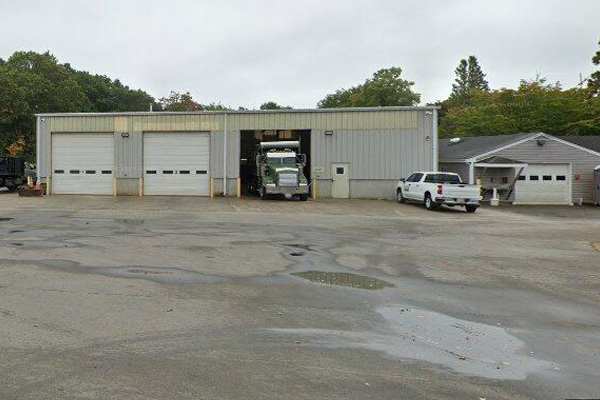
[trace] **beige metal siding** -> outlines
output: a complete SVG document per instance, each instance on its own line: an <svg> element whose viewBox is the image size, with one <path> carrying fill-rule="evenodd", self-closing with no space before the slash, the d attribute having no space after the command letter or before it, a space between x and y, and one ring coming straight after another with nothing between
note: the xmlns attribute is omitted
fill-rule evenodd
<svg viewBox="0 0 600 400"><path fill-rule="evenodd" d="M407 176L415 170L431 170L432 160L431 140L427 141L425 136L420 131L381 131L334 131L332 135L326 135L324 131L312 131L311 138L311 160L312 168L319 167L325 170L320 179L331 179L331 163L340 162L350 163L350 179L396 179Z"/></svg>
<svg viewBox="0 0 600 400"><path fill-rule="evenodd" d="M351 162L351 179L397 179L417 169L431 169L433 160L433 116L430 108L372 109L327 111L319 110L292 110L288 112L238 112L228 113L227 161L227 176L232 179L239 178L240 130L296 129L312 131L312 166L322 166L329 178L331 162ZM109 132L115 134L115 170L118 178L137 178L142 176L143 149L142 136L144 132L176 132L211 131L211 153L210 168L212 177L218 179L223 177L223 113L157 113L42 115L39 146L40 158L40 177L51 175L51 132L75 132L82 133ZM333 136L325 136L324 131L333 131ZM125 132L130 133L127 139L120 135Z"/></svg>
<svg viewBox="0 0 600 400"><path fill-rule="evenodd" d="M228 128L227 139L227 178L239 178L240 143L240 131L229 131ZM223 132L211 132L210 164L211 172L211 177L216 178L223 178L223 159L224 155L223 150Z"/></svg>
<svg viewBox="0 0 600 400"><path fill-rule="evenodd" d="M123 132L116 132L114 136L115 148L115 178L140 178L142 175L142 132L128 132L129 136L125 137L121 136Z"/></svg>
<svg viewBox="0 0 600 400"><path fill-rule="evenodd" d="M323 112L297 112L293 111L287 112L278 112L234 113L228 114L228 129L235 131L250 129L304 129L327 130L359 130L382 129L417 129L424 118L424 110L394 110ZM157 112L152 115L133 115L129 114L113 115L51 116L51 128L53 132L109 132L117 130L123 130L127 131L129 126L134 125L136 130L147 131L223 131L223 114L170 114Z"/></svg>
<svg viewBox="0 0 600 400"><path fill-rule="evenodd" d="M538 146L537 140L530 140L523 143L506 149L493 154L493 156L499 156L528 163L570 163L572 167L572 174L571 178L572 186L572 196L573 202L577 203L581 197L586 202L594 202L594 168L600 164L600 156L594 155L590 153L552 139L544 139L546 143L542 146ZM579 179L575 178L579 175Z"/></svg>

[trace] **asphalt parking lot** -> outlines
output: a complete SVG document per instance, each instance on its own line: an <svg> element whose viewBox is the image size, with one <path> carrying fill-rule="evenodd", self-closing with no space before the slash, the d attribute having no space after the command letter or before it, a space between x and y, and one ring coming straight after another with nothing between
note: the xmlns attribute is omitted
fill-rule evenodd
<svg viewBox="0 0 600 400"><path fill-rule="evenodd" d="M13 194L0 193L0 399L399 399L551 399L600 398L600 244L600 207L484 207L474 214L447 210L428 212L418 205L369 200L289 202L246 199L70 197L20 198Z"/></svg>

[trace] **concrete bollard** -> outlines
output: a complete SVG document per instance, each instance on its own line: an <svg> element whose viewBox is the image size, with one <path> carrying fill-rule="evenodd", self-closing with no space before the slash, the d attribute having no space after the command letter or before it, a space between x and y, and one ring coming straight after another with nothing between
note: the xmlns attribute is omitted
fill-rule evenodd
<svg viewBox="0 0 600 400"><path fill-rule="evenodd" d="M493 206L499 206L499 204L498 191L496 187L493 188L493 193L492 198L490 201L490 205Z"/></svg>

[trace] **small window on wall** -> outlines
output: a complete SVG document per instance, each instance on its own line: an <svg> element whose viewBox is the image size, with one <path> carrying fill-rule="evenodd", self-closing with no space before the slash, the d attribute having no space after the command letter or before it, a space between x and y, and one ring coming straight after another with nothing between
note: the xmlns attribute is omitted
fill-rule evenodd
<svg viewBox="0 0 600 400"><path fill-rule="evenodd" d="M190 171L188 170L181 170L180 169L179 174L188 175L190 174Z"/></svg>
<svg viewBox="0 0 600 400"><path fill-rule="evenodd" d="M529 178L530 181L539 181L539 176L537 175L530 175Z"/></svg>
<svg viewBox="0 0 600 400"><path fill-rule="evenodd" d="M62 169L58 169L54 170L54 173L57 174L63 174L64 172L64 170Z"/></svg>
<svg viewBox="0 0 600 400"><path fill-rule="evenodd" d="M69 173L72 174L79 174L80 172L80 170L70 170Z"/></svg>
<svg viewBox="0 0 600 400"><path fill-rule="evenodd" d="M89 175L94 174L96 174L96 171L94 170L86 170L85 173Z"/></svg>
<svg viewBox="0 0 600 400"><path fill-rule="evenodd" d="M154 175L158 173L157 172L156 170L148 170L147 169L146 174L150 175Z"/></svg>
<svg viewBox="0 0 600 400"><path fill-rule="evenodd" d="M526 180L526 176L522 175L521 174L518 178L519 181L524 181Z"/></svg>
<svg viewBox="0 0 600 400"><path fill-rule="evenodd" d="M544 175L543 177L543 181L550 181L552 180L552 176L550 175Z"/></svg>
<svg viewBox="0 0 600 400"><path fill-rule="evenodd" d="M163 173L164 174L171 175L175 172L172 170L163 170L162 174Z"/></svg>
<svg viewBox="0 0 600 400"><path fill-rule="evenodd" d="M104 175L108 175L112 174L112 171L110 170L102 170L102 174Z"/></svg>
<svg viewBox="0 0 600 400"><path fill-rule="evenodd" d="M205 170L198 170L197 169L196 174L201 175L206 175L207 173L207 171Z"/></svg>
<svg viewBox="0 0 600 400"><path fill-rule="evenodd" d="M557 175L556 177L556 181L566 181L566 176L564 175Z"/></svg>
<svg viewBox="0 0 600 400"><path fill-rule="evenodd" d="M336 174L341 175L343 175L345 172L345 168L343 167L336 167Z"/></svg>

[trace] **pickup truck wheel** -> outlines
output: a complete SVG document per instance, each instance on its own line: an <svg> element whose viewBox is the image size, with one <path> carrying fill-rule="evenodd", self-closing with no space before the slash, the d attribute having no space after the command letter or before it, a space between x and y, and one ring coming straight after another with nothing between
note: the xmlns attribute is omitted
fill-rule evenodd
<svg viewBox="0 0 600 400"><path fill-rule="evenodd" d="M465 206L466 212L471 213L475 213L476 209L477 211L478 206L474 205L467 205Z"/></svg>
<svg viewBox="0 0 600 400"><path fill-rule="evenodd" d="M431 211L437 208L437 206L434 202L429 194L427 194L424 200L425 208L430 211Z"/></svg>
<svg viewBox="0 0 600 400"><path fill-rule="evenodd" d="M401 189L398 189L397 192L397 201L402 204L406 203L406 199L404 197Z"/></svg>

